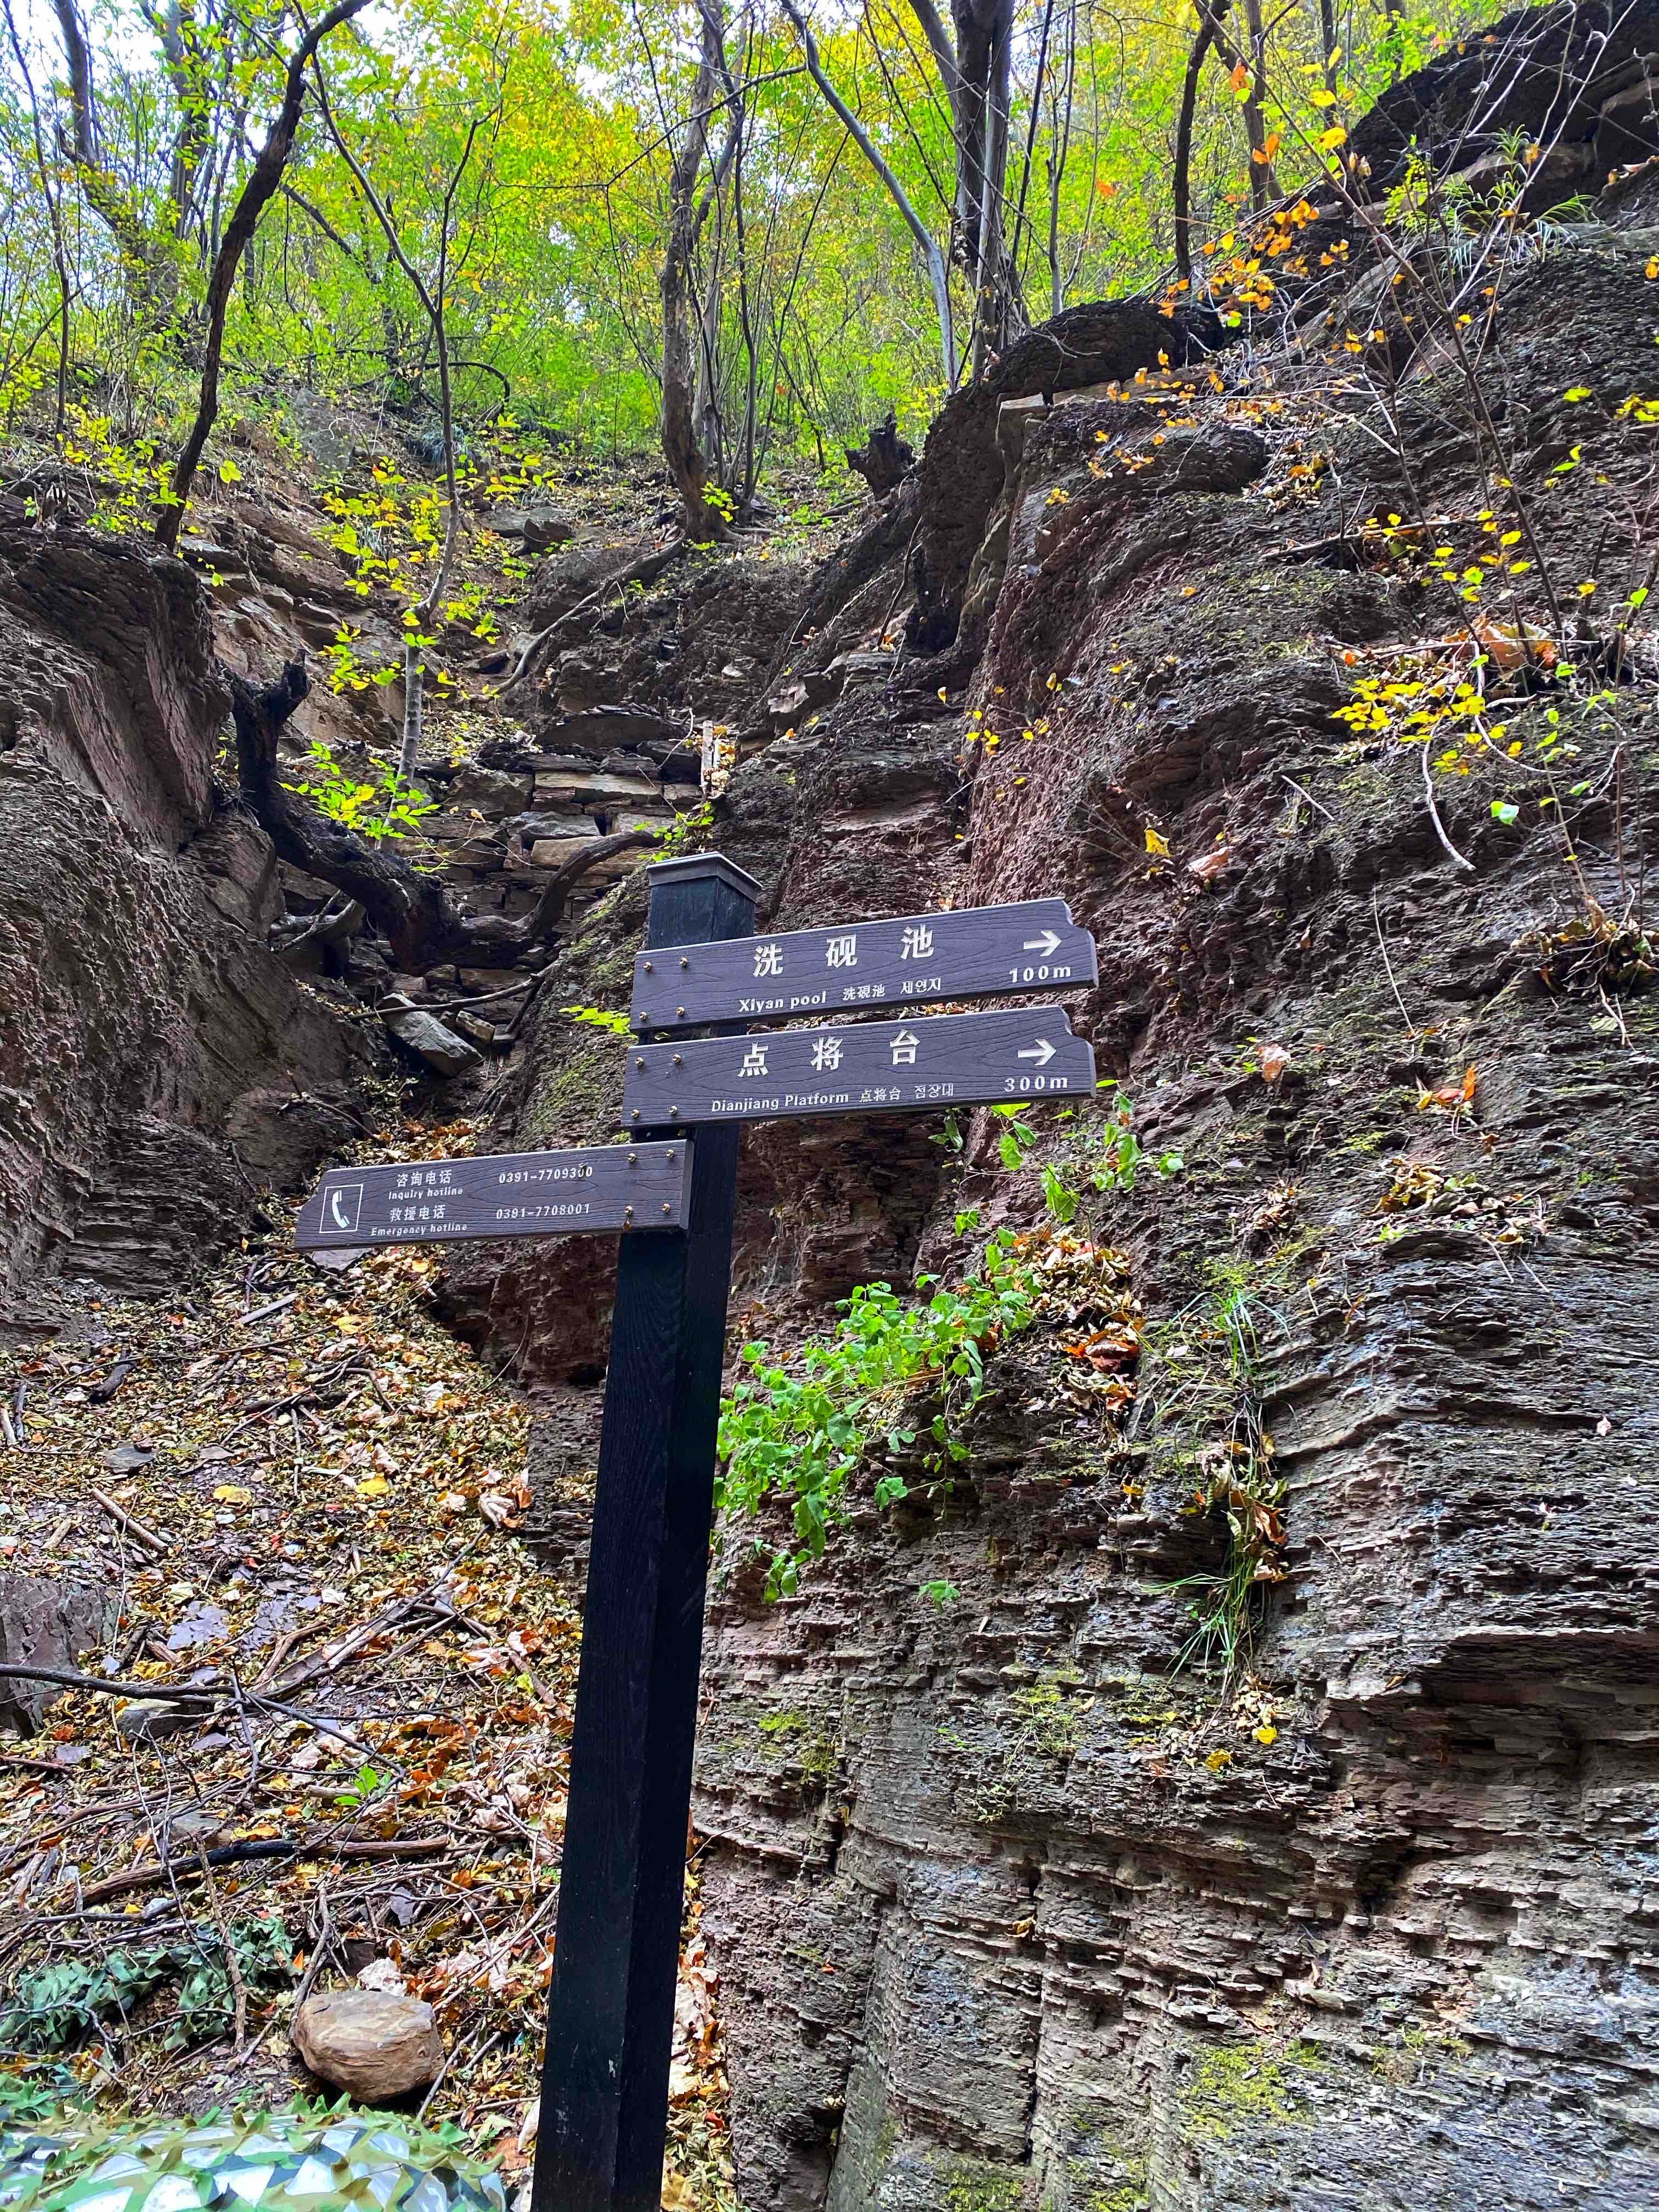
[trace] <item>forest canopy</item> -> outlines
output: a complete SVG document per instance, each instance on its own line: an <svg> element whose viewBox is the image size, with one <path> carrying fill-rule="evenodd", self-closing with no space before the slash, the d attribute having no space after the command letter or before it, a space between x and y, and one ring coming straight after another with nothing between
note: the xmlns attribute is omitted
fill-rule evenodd
<svg viewBox="0 0 1659 2212"><path fill-rule="evenodd" d="M3 147L8 216L0 245L0 385L8 435L33 422L135 471L134 514L152 497L197 410L216 313L223 322L218 434L205 465L233 475L228 422L282 418L298 387L438 422L447 380L459 426L514 420L595 450L632 450L653 439L678 364L688 438L722 514L786 459L822 466L890 409L912 435L1000 345L1070 304L1166 285L1177 261L1176 179L1183 106L1190 112L1191 240L1199 256L1234 215L1304 190L1379 92L1444 46L1468 18L1453 0L1409 11L1378 0L1241 0L1200 15L1184 0L958 0L947 21L929 0L348 0L325 18L252 0L5 0Z"/></svg>

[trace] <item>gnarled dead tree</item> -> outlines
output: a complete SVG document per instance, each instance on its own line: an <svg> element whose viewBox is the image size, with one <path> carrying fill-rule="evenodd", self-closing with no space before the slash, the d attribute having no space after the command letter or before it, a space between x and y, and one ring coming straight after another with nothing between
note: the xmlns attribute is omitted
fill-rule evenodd
<svg viewBox="0 0 1659 2212"><path fill-rule="evenodd" d="M866 446L860 449L843 448L849 467L864 477L872 495L880 498L901 482L915 462L915 449L897 434L896 415L890 408L884 420L871 426Z"/></svg>
<svg viewBox="0 0 1659 2212"><path fill-rule="evenodd" d="M467 916L458 910L440 882L324 816L283 781L277 751L283 730L310 689L303 658L288 663L275 682L257 689L234 672L229 677L240 793L283 860L334 885L361 904L372 926L386 935L398 968L416 974L447 958L484 963L538 945L558 925L572 888L597 864L654 842L650 831L632 830L592 840L550 875L535 909L526 917Z"/></svg>

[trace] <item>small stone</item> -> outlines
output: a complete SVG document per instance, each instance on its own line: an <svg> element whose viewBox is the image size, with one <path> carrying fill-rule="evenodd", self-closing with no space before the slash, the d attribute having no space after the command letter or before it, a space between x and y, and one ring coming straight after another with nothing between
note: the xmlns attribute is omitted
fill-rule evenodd
<svg viewBox="0 0 1659 2212"><path fill-rule="evenodd" d="M138 1699L127 1704L115 1715L116 1733L127 1740L136 1741L157 1742L189 1729L195 1716L182 1707L162 1700Z"/></svg>
<svg viewBox="0 0 1659 2212"><path fill-rule="evenodd" d="M467 1041L430 1013L384 1001L379 1012L390 1033L441 1075L454 1076L482 1066L482 1057Z"/></svg>
<svg viewBox="0 0 1659 2212"><path fill-rule="evenodd" d="M408 1985L402 1973L393 1961L388 1958L381 1957L370 1960L356 1975L356 1987L361 1990L401 1996L408 1995Z"/></svg>
<svg viewBox="0 0 1659 2212"><path fill-rule="evenodd" d="M131 1474L146 1468L155 1457L155 1447L130 1442L116 1447L102 1455L102 1464L114 1473L120 1475Z"/></svg>
<svg viewBox="0 0 1659 2212"><path fill-rule="evenodd" d="M299 2009L290 2039L307 2066L322 2080L367 2102L377 2104L430 2084L443 2062L442 2045L430 2004L382 1990L357 1990L313 1996Z"/></svg>

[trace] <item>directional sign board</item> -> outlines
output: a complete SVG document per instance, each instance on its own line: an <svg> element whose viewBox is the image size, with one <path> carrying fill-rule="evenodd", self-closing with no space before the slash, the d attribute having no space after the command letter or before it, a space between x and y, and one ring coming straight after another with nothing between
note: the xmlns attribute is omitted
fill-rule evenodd
<svg viewBox="0 0 1659 2212"><path fill-rule="evenodd" d="M526 1237L687 1225L690 1149L684 1143L641 1144L331 1170L300 1213L295 1239L298 1249L364 1248L383 1244Z"/></svg>
<svg viewBox="0 0 1659 2212"><path fill-rule="evenodd" d="M900 1109L945 1111L956 1104L1062 1095L1091 1097L1096 1085L1091 1048L1072 1034L1065 1011L1053 1005L898 1021L777 1030L708 1039L629 1043L623 1097L623 1122L637 1127Z"/></svg>
<svg viewBox="0 0 1659 2212"><path fill-rule="evenodd" d="M1094 939L1073 922L1064 899L1050 898L645 951L636 958L631 1014L637 1030L672 1031L683 1025L818 1013L994 995L1096 981L1097 971Z"/></svg>

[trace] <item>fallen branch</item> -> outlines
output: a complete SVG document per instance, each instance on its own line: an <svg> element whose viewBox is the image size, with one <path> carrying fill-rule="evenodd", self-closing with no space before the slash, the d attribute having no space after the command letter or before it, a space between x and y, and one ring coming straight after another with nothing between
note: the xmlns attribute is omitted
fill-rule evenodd
<svg viewBox="0 0 1659 2212"><path fill-rule="evenodd" d="M452 1850L453 1839L448 1837L429 1838L394 1838L349 1841L319 1848L331 1849L336 1856L366 1860L396 1859L435 1856Z"/></svg>
<svg viewBox="0 0 1659 2212"><path fill-rule="evenodd" d="M302 1855L370 1860L437 1856L453 1848L452 1838L423 1838L304 1842L286 1839L245 1838L204 1853L198 1850L163 1861L149 1862L85 1887L82 1900L90 1903L188 1877L200 1878L211 1869L241 1862L285 1859Z"/></svg>
<svg viewBox="0 0 1659 2212"><path fill-rule="evenodd" d="M105 1377L87 1392L88 1403L104 1403L112 1399L139 1364L136 1358L124 1358L117 1360Z"/></svg>
<svg viewBox="0 0 1659 2212"><path fill-rule="evenodd" d="M1455 866L1467 872L1474 872L1474 866L1451 842L1442 821L1433 793L1426 741L1419 748L1423 782L1426 804L1433 826L1441 846Z"/></svg>
<svg viewBox="0 0 1659 2212"><path fill-rule="evenodd" d="M36 1680L106 1695L192 1705L217 1703L221 1693L216 1689L101 1677L71 1669L47 1668L0 1662L0 1680Z"/></svg>
<svg viewBox="0 0 1659 2212"><path fill-rule="evenodd" d="M209 1851L183 1854L169 1860L150 1862L88 1887L82 1892L83 1901L93 1902L187 1876L200 1877L204 1869L245 1861L286 1858L296 1856L301 1847L291 1840L246 1838Z"/></svg>
<svg viewBox="0 0 1659 2212"><path fill-rule="evenodd" d="M170 1540L131 1514L96 1486L89 1486L92 1496L103 1510L130 1533L160 1555L172 1549Z"/></svg>

